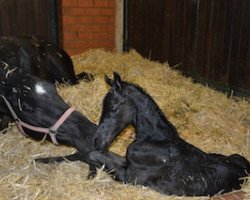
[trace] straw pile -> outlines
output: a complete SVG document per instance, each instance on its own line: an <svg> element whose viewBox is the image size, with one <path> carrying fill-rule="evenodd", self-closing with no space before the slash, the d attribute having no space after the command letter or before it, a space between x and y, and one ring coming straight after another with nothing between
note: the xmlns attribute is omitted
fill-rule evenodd
<svg viewBox="0 0 250 200"><path fill-rule="evenodd" d="M181 136L189 142L208 152L221 153L227 155L234 153L238 153L250 159L250 106L247 100L227 98L225 94L220 93L199 84L194 84L191 79L185 78L178 72L171 70L167 64L162 64L144 59L134 51L124 55L98 50L91 50L73 57L76 72L85 71L93 73L96 79L90 83L81 82L75 86L59 86L58 90L66 102L72 105L94 122L98 123L101 112L102 99L108 90L103 78L104 74L111 76L113 71L119 72L124 79L142 86L155 100L171 122L176 126ZM0 199L61 199L126 200L136 199L141 200L148 200L155 199L159 200L180 199L188 200L197 199L209 199L208 197L200 198L166 196L144 187L121 184L112 180L109 176L100 170L97 177L93 180L87 180L88 166L82 162L66 163L60 163L49 165L35 163L33 158L71 154L75 149L62 146L56 146L47 142L39 143L24 137L20 134L15 125L11 125L8 129L7 134L0 135ZM133 128L129 127L113 144L110 150L123 155L126 151L126 147L133 139ZM250 184L246 183L243 188L246 193L246 199L250 199Z"/></svg>

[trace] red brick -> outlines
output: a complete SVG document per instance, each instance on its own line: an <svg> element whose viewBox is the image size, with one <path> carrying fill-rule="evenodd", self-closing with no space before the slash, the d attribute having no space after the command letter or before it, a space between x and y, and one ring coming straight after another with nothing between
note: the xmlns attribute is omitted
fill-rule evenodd
<svg viewBox="0 0 250 200"><path fill-rule="evenodd" d="M112 16L108 18L108 23L114 25L115 23L115 18L116 17Z"/></svg>
<svg viewBox="0 0 250 200"><path fill-rule="evenodd" d="M71 48L71 43L68 39L68 41L63 41L63 47L67 49L67 48Z"/></svg>
<svg viewBox="0 0 250 200"><path fill-rule="evenodd" d="M91 32L89 31L97 32L98 30L98 33L101 29L101 26L100 25L92 24L94 25L85 24L87 25L82 25L80 29L80 31L85 32Z"/></svg>
<svg viewBox="0 0 250 200"><path fill-rule="evenodd" d="M88 43L90 44L88 46L91 48L108 47L110 47L110 48L114 47L114 42L110 40L94 40Z"/></svg>
<svg viewBox="0 0 250 200"><path fill-rule="evenodd" d="M88 15L93 16L100 15L101 13L101 9L97 8L87 8L89 9L84 9L84 15Z"/></svg>
<svg viewBox="0 0 250 200"><path fill-rule="evenodd" d="M92 16L79 16L78 19L78 23L83 24L93 24L94 22L94 17Z"/></svg>
<svg viewBox="0 0 250 200"><path fill-rule="evenodd" d="M62 11L62 15L64 16L71 15L71 8L63 8Z"/></svg>
<svg viewBox="0 0 250 200"><path fill-rule="evenodd" d="M77 39L78 39L79 36L77 32L64 32L63 35L63 40L66 41Z"/></svg>
<svg viewBox="0 0 250 200"><path fill-rule="evenodd" d="M78 0L62 0L62 7L77 7L78 5Z"/></svg>
<svg viewBox="0 0 250 200"><path fill-rule="evenodd" d="M113 50L115 46L115 39L114 41L115 33L114 34L115 26L115 0L63 0L62 17L62 32L63 46L67 52L71 55L75 55L81 53L86 50L92 48L104 48L108 50Z"/></svg>
<svg viewBox="0 0 250 200"><path fill-rule="evenodd" d="M98 33L94 33L94 39L109 39L107 40L112 39L112 35L109 33L100 32Z"/></svg>
<svg viewBox="0 0 250 200"><path fill-rule="evenodd" d="M115 10L110 8L105 9L104 7L102 10L101 8L101 15L108 16L114 16L115 14Z"/></svg>
<svg viewBox="0 0 250 200"><path fill-rule="evenodd" d="M92 0L79 0L79 6L82 7L93 7L94 3L94 1Z"/></svg>
<svg viewBox="0 0 250 200"><path fill-rule="evenodd" d="M87 39L92 40L94 37L93 33L91 33L79 32L79 38L82 39Z"/></svg>
<svg viewBox="0 0 250 200"><path fill-rule="evenodd" d="M115 4L116 6L115 1L116 0L109 0L109 7L111 8L115 8Z"/></svg>
<svg viewBox="0 0 250 200"><path fill-rule="evenodd" d="M62 23L65 25L71 24L75 24L77 22L77 18L73 16L63 16L62 19Z"/></svg>
<svg viewBox="0 0 250 200"><path fill-rule="evenodd" d="M92 40L90 43L89 41L87 46L90 48L98 48L103 47L100 43L99 41Z"/></svg>
<svg viewBox="0 0 250 200"><path fill-rule="evenodd" d="M108 22L108 17L104 16L96 16L98 17L94 17L94 22L98 24L107 24Z"/></svg>
<svg viewBox="0 0 250 200"><path fill-rule="evenodd" d="M108 9L109 5L109 1L107 0L95 0L94 3L94 7L100 7L104 8L107 7Z"/></svg>
<svg viewBox="0 0 250 200"><path fill-rule="evenodd" d="M70 14L74 16L84 15L84 10L81 8L70 8Z"/></svg>
<svg viewBox="0 0 250 200"><path fill-rule="evenodd" d="M100 25L100 31L104 31L105 32L109 31L110 32L114 32L115 27L112 25Z"/></svg>
<svg viewBox="0 0 250 200"><path fill-rule="evenodd" d="M92 24L76 24L74 25L66 25L63 27L64 31L73 32L91 32L91 31L95 32L99 32L101 30L101 26L100 25Z"/></svg>
<svg viewBox="0 0 250 200"><path fill-rule="evenodd" d="M64 25L63 27L63 31L66 32L77 32L81 31L81 29L82 25L76 24L73 24L69 25Z"/></svg>
<svg viewBox="0 0 250 200"><path fill-rule="evenodd" d="M78 7L80 8L70 8L69 7L70 11L69 13L72 15L83 16L93 16L100 15L101 13L101 9L97 8L82 8Z"/></svg>
<svg viewBox="0 0 250 200"><path fill-rule="evenodd" d="M86 46L86 42L85 42L81 40L82 41L71 41L71 48L73 48L80 49L85 47Z"/></svg>

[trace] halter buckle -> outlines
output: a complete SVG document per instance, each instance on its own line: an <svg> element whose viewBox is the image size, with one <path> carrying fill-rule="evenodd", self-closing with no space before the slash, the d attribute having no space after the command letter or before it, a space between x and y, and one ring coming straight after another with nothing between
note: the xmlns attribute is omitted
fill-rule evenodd
<svg viewBox="0 0 250 200"><path fill-rule="evenodd" d="M57 130L55 130L51 128L49 128L49 134L56 135L57 134Z"/></svg>

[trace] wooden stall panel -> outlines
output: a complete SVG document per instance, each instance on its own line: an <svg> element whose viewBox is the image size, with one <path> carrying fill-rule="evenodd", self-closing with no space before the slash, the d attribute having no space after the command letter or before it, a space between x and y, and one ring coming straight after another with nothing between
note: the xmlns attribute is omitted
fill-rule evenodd
<svg viewBox="0 0 250 200"><path fill-rule="evenodd" d="M164 0L166 1L158 0L154 1L146 0L128 0L128 16L129 48L134 48L145 57L162 62L168 61L170 65L199 80L206 81L210 84L215 84L216 87L233 90L250 94L250 61L249 57L250 45L249 41L250 35L250 0L244 0Z"/></svg>
<svg viewBox="0 0 250 200"><path fill-rule="evenodd" d="M56 5L57 0L6 0L4 1L0 1L0 36L17 36L32 35L36 34L44 37L52 41L57 42L57 33L58 35L57 28L58 30L57 24L55 27L55 23L57 20L56 12L57 8Z"/></svg>
<svg viewBox="0 0 250 200"><path fill-rule="evenodd" d="M229 65L229 84L235 87L239 88L243 90L250 90L250 64L249 60L250 48L250 40L249 42L250 34L250 2L247 0L235 0L233 7L233 15L232 28L231 39L232 37L231 43Z"/></svg>
<svg viewBox="0 0 250 200"><path fill-rule="evenodd" d="M128 4L129 7L128 12L128 21L129 25L128 27L129 47L138 50L144 57L151 58L157 60L161 60L163 33L164 8L165 0L157 0L157 3L153 1L149 0L137 0L135 1L129 1Z"/></svg>
<svg viewBox="0 0 250 200"><path fill-rule="evenodd" d="M222 0L218 1L214 0L209 1L200 1L199 10L198 22L199 20L198 29L197 40L197 59L195 65L196 73L201 76L224 84L228 84L228 64L230 44L230 35L232 27L231 23L227 23L232 20L232 16L230 16L232 9L232 1L228 0Z"/></svg>

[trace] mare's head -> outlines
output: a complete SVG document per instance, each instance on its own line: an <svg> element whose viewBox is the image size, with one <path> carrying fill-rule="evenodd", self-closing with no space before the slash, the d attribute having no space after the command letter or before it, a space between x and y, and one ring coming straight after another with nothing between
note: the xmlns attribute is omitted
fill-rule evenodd
<svg viewBox="0 0 250 200"><path fill-rule="evenodd" d="M10 103L15 112L20 119L24 121L33 125L40 126L48 127L57 120L60 115L69 107L58 94L55 85L50 82L40 79L34 76L30 75L18 68L14 66L8 66L5 62L0 62L0 95L3 95ZM0 96L0 101L1 105L0 112L4 113L12 117L5 103Z"/></svg>
<svg viewBox="0 0 250 200"><path fill-rule="evenodd" d="M103 108L98 129L94 137L94 143L95 147L99 150L106 150L110 144L116 137L120 132L130 124L134 126L137 131L141 123L140 120L144 120L144 118L146 122L151 117L151 111L154 110L158 113L158 107L151 97L141 88L137 85L122 81L118 73L114 73L114 80L110 80L106 75L105 80L111 87L109 91L106 95L103 101Z"/></svg>

